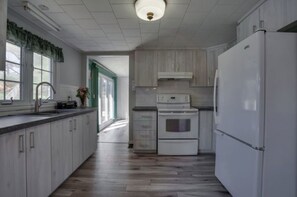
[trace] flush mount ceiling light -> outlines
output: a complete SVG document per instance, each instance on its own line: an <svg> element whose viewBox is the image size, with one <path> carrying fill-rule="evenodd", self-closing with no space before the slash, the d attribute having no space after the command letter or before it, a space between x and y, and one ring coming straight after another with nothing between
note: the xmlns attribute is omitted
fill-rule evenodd
<svg viewBox="0 0 297 197"><path fill-rule="evenodd" d="M60 31L61 27L57 24L50 18L47 16L35 6L29 2L27 1L23 1L24 10L26 11L37 19L50 28L55 31ZM45 6L41 6L41 10L42 9L46 10Z"/></svg>
<svg viewBox="0 0 297 197"><path fill-rule="evenodd" d="M166 5L166 4L165 0L136 0L135 5L136 14L140 19L148 21L155 21L160 19L164 16Z"/></svg>

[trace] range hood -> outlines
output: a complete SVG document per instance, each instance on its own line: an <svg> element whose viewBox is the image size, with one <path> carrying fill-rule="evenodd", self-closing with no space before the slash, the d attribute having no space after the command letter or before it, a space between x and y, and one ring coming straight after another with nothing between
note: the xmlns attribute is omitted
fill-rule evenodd
<svg viewBox="0 0 297 197"><path fill-rule="evenodd" d="M191 80L193 76L193 73L191 72L158 72L158 80L171 80L178 79Z"/></svg>

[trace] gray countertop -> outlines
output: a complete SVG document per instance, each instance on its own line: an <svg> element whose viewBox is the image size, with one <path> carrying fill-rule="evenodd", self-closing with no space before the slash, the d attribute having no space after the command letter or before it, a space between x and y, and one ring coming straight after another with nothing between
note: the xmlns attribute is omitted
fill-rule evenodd
<svg viewBox="0 0 297 197"><path fill-rule="evenodd" d="M12 115L0 117L0 135L6 133L38 125L48 123L59 120L79 115L95 111L98 109L96 108L76 108L78 109L60 110L60 113L54 114L33 115L30 114Z"/></svg>

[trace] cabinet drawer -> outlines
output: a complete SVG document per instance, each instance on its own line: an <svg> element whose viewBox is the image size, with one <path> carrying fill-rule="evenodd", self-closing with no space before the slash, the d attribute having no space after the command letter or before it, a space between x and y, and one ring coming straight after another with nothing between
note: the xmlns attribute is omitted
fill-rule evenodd
<svg viewBox="0 0 297 197"><path fill-rule="evenodd" d="M133 124L133 130L135 131L140 130L138 131L149 130L156 130L156 120L135 120Z"/></svg>
<svg viewBox="0 0 297 197"><path fill-rule="evenodd" d="M134 149L137 150L156 150L156 140L134 140Z"/></svg>
<svg viewBox="0 0 297 197"><path fill-rule="evenodd" d="M156 112L134 112L133 115L133 119L136 120L156 120Z"/></svg>
<svg viewBox="0 0 297 197"><path fill-rule="evenodd" d="M148 130L143 131L137 130L138 131L134 131L134 139L137 140L156 140L156 131Z"/></svg>

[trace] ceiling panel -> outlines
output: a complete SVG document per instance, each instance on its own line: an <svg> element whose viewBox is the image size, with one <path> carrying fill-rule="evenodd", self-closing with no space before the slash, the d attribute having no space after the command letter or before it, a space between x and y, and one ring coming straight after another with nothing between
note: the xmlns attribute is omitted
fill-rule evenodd
<svg viewBox="0 0 297 197"><path fill-rule="evenodd" d="M134 3L135 0L28 0L36 6L43 5L48 6L49 10L43 12L61 26L61 32L55 32L24 11L21 5L22 0L9 0L9 13L13 9L15 14L23 16L56 36L73 47L83 51L94 51L99 50L104 51L131 50L137 48L183 48L206 47L231 41L236 38L236 22L250 9L260 0L167 0L167 5L164 17L160 21L149 22L138 19L135 12Z"/></svg>

